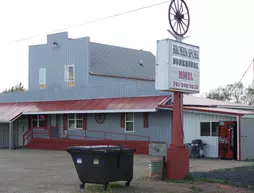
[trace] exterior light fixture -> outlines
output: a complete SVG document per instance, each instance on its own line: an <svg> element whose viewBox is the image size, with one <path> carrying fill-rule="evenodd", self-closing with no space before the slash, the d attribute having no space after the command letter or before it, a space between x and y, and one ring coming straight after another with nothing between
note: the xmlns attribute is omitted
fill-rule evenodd
<svg viewBox="0 0 254 193"><path fill-rule="evenodd" d="M54 41L52 44L53 49L54 48L57 48L58 47L58 43Z"/></svg>

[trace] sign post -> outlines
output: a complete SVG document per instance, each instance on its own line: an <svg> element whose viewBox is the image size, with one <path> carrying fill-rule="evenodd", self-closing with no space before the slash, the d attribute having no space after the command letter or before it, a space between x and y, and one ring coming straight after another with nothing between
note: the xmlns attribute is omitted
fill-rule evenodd
<svg viewBox="0 0 254 193"><path fill-rule="evenodd" d="M184 37L189 28L190 22L190 17L188 7L184 0L171 0L169 7L168 16L169 22L171 29L167 31L175 38L175 40L167 39L157 41L156 67L155 86L156 90L174 92L173 105L173 116L171 145L167 152L167 177L171 180L182 180L189 172L189 151L184 143L183 122L183 93L190 94L199 93L200 88L199 47L181 42L188 37Z"/></svg>

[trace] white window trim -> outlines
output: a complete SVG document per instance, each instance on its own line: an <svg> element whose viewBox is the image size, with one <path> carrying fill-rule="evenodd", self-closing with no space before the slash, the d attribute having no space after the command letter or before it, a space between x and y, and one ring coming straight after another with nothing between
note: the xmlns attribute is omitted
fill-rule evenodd
<svg viewBox="0 0 254 193"><path fill-rule="evenodd" d="M64 76L65 82L69 83L70 82L75 82L75 65L73 64L71 65L65 65L64 68L64 72L65 78ZM72 67L73 67L73 81L71 80L69 80L69 68Z"/></svg>
<svg viewBox="0 0 254 193"><path fill-rule="evenodd" d="M36 121L36 128L37 128L41 127L39 126L39 122L42 120L44 120L45 123L45 117L44 119L40 119L40 115L36 115L36 119L33 119L32 117L31 122L31 127L33 127L33 122Z"/></svg>
<svg viewBox="0 0 254 193"><path fill-rule="evenodd" d="M217 121L201 121L200 123L202 123L202 122L209 122L210 123L210 135L209 136L202 136L200 135L200 137L213 137L216 138L217 137L218 138L218 136L213 136L213 132L212 132L212 124L213 122L217 122ZM200 127L200 130L201 130L201 127ZM219 121L218 122L219 122ZM219 134L218 135L219 135Z"/></svg>
<svg viewBox="0 0 254 193"><path fill-rule="evenodd" d="M125 130L126 133L131 133L135 132L135 127L134 126L135 126L134 122L135 124L134 115L136 115L132 112L128 113L125 113ZM127 126L126 122L127 124L128 122L132 122L133 123L133 130L131 131L127 131L126 128L126 124ZM130 113L132 114L133 118L132 120L126 120L127 116L127 114L131 114Z"/></svg>
<svg viewBox="0 0 254 193"><path fill-rule="evenodd" d="M83 130L83 115L82 118L77 118L77 114L74 114L74 118L69 118L70 113L68 116L68 130ZM69 128L69 120L74 120L74 122L75 128ZM76 128L77 124L77 120L81 120L82 122L82 127L80 128Z"/></svg>
<svg viewBox="0 0 254 193"><path fill-rule="evenodd" d="M39 71L39 84L42 85L46 85L46 68L40 68ZM42 76L44 77L41 77Z"/></svg>

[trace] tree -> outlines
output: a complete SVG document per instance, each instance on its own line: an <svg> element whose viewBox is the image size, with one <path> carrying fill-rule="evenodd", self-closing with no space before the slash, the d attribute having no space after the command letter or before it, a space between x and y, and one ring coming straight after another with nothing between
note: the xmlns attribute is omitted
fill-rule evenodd
<svg viewBox="0 0 254 193"><path fill-rule="evenodd" d="M242 82L236 82L238 83L229 84L223 87L219 87L210 91L210 92L206 94L206 98L215 99L217 100L230 101L238 103L242 103L246 98L245 93L246 95L245 87L244 87Z"/></svg>
<svg viewBox="0 0 254 193"><path fill-rule="evenodd" d="M244 93L245 95L245 88L242 82L238 82L233 84L228 84L227 87L228 87L230 92L229 93L230 96L233 101L234 102L238 103L242 103L244 98L245 98Z"/></svg>
<svg viewBox="0 0 254 193"><path fill-rule="evenodd" d="M250 105L254 105L254 88L251 86L249 86L249 87L245 89L245 92L243 100L245 104Z"/></svg>
<svg viewBox="0 0 254 193"><path fill-rule="evenodd" d="M27 91L27 90L21 82L17 84L8 89L6 89L3 91L4 93L9 92L23 92Z"/></svg>
<svg viewBox="0 0 254 193"><path fill-rule="evenodd" d="M214 99L218 100L229 101L231 100L231 97L229 93L229 88L227 87L219 87L217 88L212 90L208 93L206 94L206 98Z"/></svg>

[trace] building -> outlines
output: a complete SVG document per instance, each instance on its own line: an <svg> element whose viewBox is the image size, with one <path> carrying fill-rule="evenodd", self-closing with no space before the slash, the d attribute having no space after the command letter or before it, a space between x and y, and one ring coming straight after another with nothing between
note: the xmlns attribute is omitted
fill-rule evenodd
<svg viewBox="0 0 254 193"><path fill-rule="evenodd" d="M155 73L155 56L150 52L90 42L89 37L70 39L67 32L47 35L47 44L29 46L29 91L21 93L0 93L0 148L8 148L24 146L28 148L55 149L63 149L70 145L90 144L124 144L128 146L137 148L137 153L148 153L148 145L150 141L164 141L171 144L172 112L172 100L171 93L156 91L154 83ZM251 127L253 112L252 107L225 102L200 98L184 94L184 139L187 144L193 139L200 138L207 143L206 157L219 157L218 146L218 124L230 121L236 123L235 159L254 158L254 153L247 151L246 147L251 146L252 142L248 137ZM246 136L243 142L242 133Z"/></svg>

